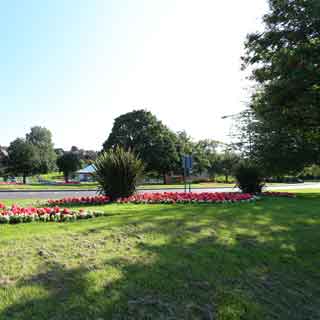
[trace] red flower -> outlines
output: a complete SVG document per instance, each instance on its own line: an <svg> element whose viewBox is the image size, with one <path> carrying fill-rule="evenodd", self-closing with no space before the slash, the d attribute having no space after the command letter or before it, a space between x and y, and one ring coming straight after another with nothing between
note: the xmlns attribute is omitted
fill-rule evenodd
<svg viewBox="0 0 320 320"><path fill-rule="evenodd" d="M110 197L106 196L94 196L90 197L79 197L65 198L56 200L50 199L46 202L49 206L56 205L63 205L82 204L105 204L110 202Z"/></svg>
<svg viewBox="0 0 320 320"><path fill-rule="evenodd" d="M149 193L137 194L127 198L118 199L118 203L191 203L211 203L228 202L247 201L255 199L254 195L249 194L231 193L189 193L167 192L162 193Z"/></svg>

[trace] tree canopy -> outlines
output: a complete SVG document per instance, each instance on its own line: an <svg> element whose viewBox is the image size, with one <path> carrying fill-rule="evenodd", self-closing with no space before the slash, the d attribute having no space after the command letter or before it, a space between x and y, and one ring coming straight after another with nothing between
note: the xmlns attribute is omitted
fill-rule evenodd
<svg viewBox="0 0 320 320"><path fill-rule="evenodd" d="M249 67L252 71L251 78L256 81L257 85L256 91L252 97L251 106L255 116L255 126L250 128L250 132L254 132L253 139L253 144L255 156L269 166L269 172L275 173L295 171L299 170L308 164L319 163L320 159L320 24L320 2L316 0L269 0L270 11L263 18L265 28L263 32L258 32L248 35L245 46L244 67Z"/></svg>
<svg viewBox="0 0 320 320"><path fill-rule="evenodd" d="M38 164L37 173L47 173L55 168L56 162L56 154L53 147L52 136L51 132L47 129L39 126L34 126L36 127L32 127L30 133L26 133L26 141L31 144L35 147L38 159Z"/></svg>
<svg viewBox="0 0 320 320"><path fill-rule="evenodd" d="M175 134L171 131L150 112L143 110L137 110L122 115L115 119L112 130L108 138L103 145L104 151L119 146L127 150L131 150L136 153L145 164L148 171L155 171L161 174L167 173L176 168L180 160L177 151Z"/></svg>
<svg viewBox="0 0 320 320"><path fill-rule="evenodd" d="M57 158L57 165L60 172L63 172L65 180L68 183L71 174L76 172L77 170L81 168L81 161L78 154L76 153L71 152L67 152Z"/></svg>
<svg viewBox="0 0 320 320"><path fill-rule="evenodd" d="M38 162L37 153L35 146L24 139L19 138L10 143L8 150L8 163L9 169L11 174L18 175L23 175L23 182L26 183L26 177L36 172Z"/></svg>

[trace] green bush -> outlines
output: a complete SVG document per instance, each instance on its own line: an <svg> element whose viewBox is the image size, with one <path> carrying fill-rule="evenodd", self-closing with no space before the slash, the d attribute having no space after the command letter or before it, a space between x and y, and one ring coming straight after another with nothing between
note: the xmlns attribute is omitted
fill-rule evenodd
<svg viewBox="0 0 320 320"><path fill-rule="evenodd" d="M115 200L121 197L126 197L130 196L135 192L137 183L142 177L144 169L144 166L141 160L131 151L126 151L120 147L116 147L115 149L111 149L101 154L94 163L95 171L95 177L99 185L100 192L108 196L113 200Z"/></svg>
<svg viewBox="0 0 320 320"><path fill-rule="evenodd" d="M261 193L264 186L264 181L263 177L259 168L255 166L250 164L242 163L236 169L235 175L237 183L237 185L241 190L242 192L247 193L255 194L257 193Z"/></svg>

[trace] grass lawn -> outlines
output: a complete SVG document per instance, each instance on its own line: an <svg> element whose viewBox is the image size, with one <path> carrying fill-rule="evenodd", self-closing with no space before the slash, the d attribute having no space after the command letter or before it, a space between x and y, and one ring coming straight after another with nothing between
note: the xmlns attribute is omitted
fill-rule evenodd
<svg viewBox="0 0 320 320"><path fill-rule="evenodd" d="M0 225L0 320L21 320L64 319L68 320L101 319L240 319L246 320L277 319L285 320L320 319L320 194L313 190L292 199L265 199L256 203L220 205L109 205L98 208L108 212L110 216L64 224L42 224Z"/></svg>

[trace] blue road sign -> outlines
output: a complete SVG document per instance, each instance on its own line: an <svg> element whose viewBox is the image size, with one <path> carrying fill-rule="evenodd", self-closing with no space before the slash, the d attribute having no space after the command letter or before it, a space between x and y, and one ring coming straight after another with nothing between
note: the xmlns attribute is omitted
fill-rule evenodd
<svg viewBox="0 0 320 320"><path fill-rule="evenodd" d="M186 156L183 156L183 168L189 171L191 170L193 165L193 161L192 156L188 155L184 155Z"/></svg>

